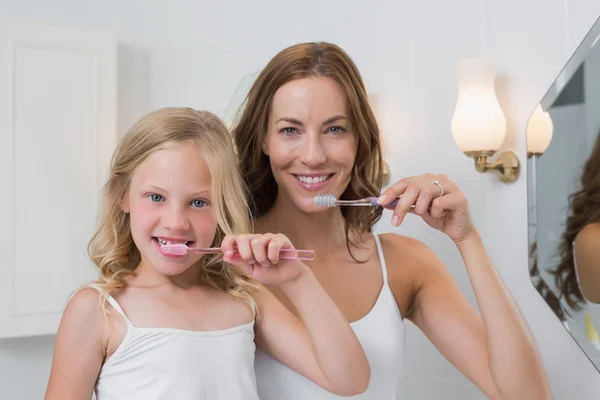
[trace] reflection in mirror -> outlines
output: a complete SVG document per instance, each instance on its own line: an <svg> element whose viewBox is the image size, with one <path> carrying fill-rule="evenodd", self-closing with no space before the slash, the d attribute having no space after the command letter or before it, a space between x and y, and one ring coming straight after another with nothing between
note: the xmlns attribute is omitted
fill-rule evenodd
<svg viewBox="0 0 600 400"><path fill-rule="evenodd" d="M527 128L530 270L532 282L540 294L595 365L600 371L600 240L600 112L600 18L594 25L531 116Z"/></svg>

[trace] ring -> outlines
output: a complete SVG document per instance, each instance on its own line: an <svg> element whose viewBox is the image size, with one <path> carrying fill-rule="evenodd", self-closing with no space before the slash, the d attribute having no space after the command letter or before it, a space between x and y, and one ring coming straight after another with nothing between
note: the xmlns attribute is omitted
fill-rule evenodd
<svg viewBox="0 0 600 400"><path fill-rule="evenodd" d="M439 187L440 191L440 196L438 197L442 197L444 194L444 190L442 186L441 185L438 180L434 181L433 184L437 185Z"/></svg>

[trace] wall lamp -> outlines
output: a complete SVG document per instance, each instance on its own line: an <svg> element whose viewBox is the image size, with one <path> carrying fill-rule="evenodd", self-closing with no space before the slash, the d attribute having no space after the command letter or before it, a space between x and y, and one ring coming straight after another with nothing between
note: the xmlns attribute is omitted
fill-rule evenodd
<svg viewBox="0 0 600 400"><path fill-rule="evenodd" d="M506 136L506 120L496 96L495 87L495 71L493 61L483 58L467 58L459 61L457 65L458 85L458 98L452 119L451 128L454 140L466 156L474 159L475 169L480 172L494 171L502 182L513 182L518 178L520 169L519 160L512 151L504 151L496 154L504 141ZM494 160L490 162L490 157L496 155Z"/></svg>
<svg viewBox="0 0 600 400"><path fill-rule="evenodd" d="M553 134L553 123L548 112L543 111L541 106L539 103L528 121L526 133L527 137L527 154L529 159L534 156L539 157L545 152L550 144Z"/></svg>

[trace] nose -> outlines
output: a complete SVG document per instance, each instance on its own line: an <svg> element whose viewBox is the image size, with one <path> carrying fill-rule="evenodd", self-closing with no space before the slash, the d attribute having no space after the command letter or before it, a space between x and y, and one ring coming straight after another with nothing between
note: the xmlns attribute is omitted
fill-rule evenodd
<svg viewBox="0 0 600 400"><path fill-rule="evenodd" d="M163 223L165 227L169 230L174 231L187 231L190 226L186 213L183 207L172 205L168 209L163 217Z"/></svg>
<svg viewBox="0 0 600 400"><path fill-rule="evenodd" d="M299 160L301 162L309 167L315 167L325 162L327 158L325 149L321 141L321 135L316 132L312 132L312 134L305 135L305 139L302 144L300 151Z"/></svg>

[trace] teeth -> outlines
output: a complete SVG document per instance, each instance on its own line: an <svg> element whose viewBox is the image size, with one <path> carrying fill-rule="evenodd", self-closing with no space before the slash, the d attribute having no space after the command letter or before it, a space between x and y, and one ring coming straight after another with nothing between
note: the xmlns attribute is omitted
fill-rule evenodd
<svg viewBox="0 0 600 400"><path fill-rule="evenodd" d="M302 182L306 184L314 184L323 182L328 179L328 175L321 176L317 177L313 177L301 176L298 175L297 178Z"/></svg>
<svg viewBox="0 0 600 400"><path fill-rule="evenodd" d="M171 241L167 241L160 238L157 238L158 243L161 245L175 244L188 243L185 241L179 241L175 242Z"/></svg>

